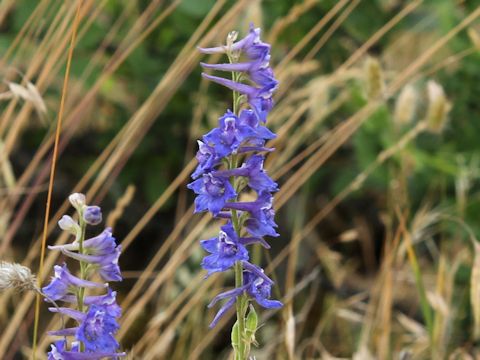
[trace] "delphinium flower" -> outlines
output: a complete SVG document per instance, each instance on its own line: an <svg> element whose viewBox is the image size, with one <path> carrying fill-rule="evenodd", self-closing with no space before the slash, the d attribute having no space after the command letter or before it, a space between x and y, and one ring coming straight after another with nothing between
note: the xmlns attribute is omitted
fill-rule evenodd
<svg viewBox="0 0 480 360"><path fill-rule="evenodd" d="M272 205L272 193L278 190L278 186L268 175L264 168L265 156L274 149L266 147L266 142L276 137L265 125L268 113L273 107L272 95L278 85L270 65L270 45L260 41L260 30L251 26L249 33L242 40L236 41L236 32L229 33L226 46L199 49L206 54L226 54L230 63L219 64L201 64L205 69L231 73L231 79L203 73L201 76L233 90L233 108L219 118L218 126L207 133L198 141L199 149L196 156L199 164L191 177L195 180L187 186L197 194L195 201L195 212L209 211L218 219L227 219L216 237L201 241L201 245L208 254L201 264L210 277L213 273L235 270L235 288L217 295L208 307L214 306L220 300L225 301L209 326L214 327L223 315L236 304L237 320L232 330L232 343L235 353L235 359L243 360L248 358L250 346L254 339L257 323L257 315L251 303L255 302L266 309L278 308L282 306L281 302L270 299L273 282L259 266L251 263L247 247L252 244L260 244L266 248L270 248L264 236L278 236ZM242 193L256 193L256 200L247 202L239 200Z"/></svg>
<svg viewBox="0 0 480 360"><path fill-rule="evenodd" d="M60 228L75 236L74 242L69 244L56 246L49 246L49 249L61 251L64 255L79 261L80 276L73 275L69 270L66 263L54 266L54 275L49 284L42 289L46 301L65 302L65 307L56 306L48 309L52 312L60 313L61 317L72 318L76 325L49 332L51 336L59 336L63 338L51 345L51 349L48 355L48 360L87 360L114 359L127 355L118 351L120 346L114 337L119 327L117 320L121 313L121 309L116 302L116 292L109 287L108 281L122 281L118 261L122 246L117 245L110 228L106 229L98 235L89 239L85 239L86 225L98 225L102 220L101 209L97 206L87 206L85 202L85 196L81 194L73 194L68 198L76 210L79 218L78 222L68 215L63 216L59 223ZM87 295L87 290L92 290L96 289L96 294ZM101 282L92 280L95 274L101 278Z"/></svg>

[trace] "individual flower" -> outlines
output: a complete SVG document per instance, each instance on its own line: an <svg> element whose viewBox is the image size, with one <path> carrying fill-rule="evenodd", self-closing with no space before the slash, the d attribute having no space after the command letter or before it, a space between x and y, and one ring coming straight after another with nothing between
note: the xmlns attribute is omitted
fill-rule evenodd
<svg viewBox="0 0 480 360"><path fill-rule="evenodd" d="M251 24L248 34L242 39L232 44L230 47L226 46L215 47L209 48L199 48L200 52L207 54L220 54L228 52L226 51L240 52L245 53L249 59L256 59L267 56L270 50L270 45L265 43L261 42L260 38L261 28L255 28Z"/></svg>
<svg viewBox="0 0 480 360"><path fill-rule="evenodd" d="M246 292L251 296L262 306L266 308L277 308L282 306L281 302L274 300L269 300L270 296L271 288L273 281L266 276L260 267L245 261L242 264L246 270L243 273L244 285L240 287L220 293L214 297L208 306L210 308L214 306L218 301L228 299L219 310L212 321L209 327L213 328L218 322L236 302L237 297Z"/></svg>
<svg viewBox="0 0 480 360"><path fill-rule="evenodd" d="M272 236L274 237L279 236L275 229L277 225L274 220L275 211L272 206L273 204L273 196L268 192L264 191L259 193L257 200L252 202L230 202L225 205L226 208L243 211L247 211L250 213L250 217L245 222L245 226L251 235L259 237L266 236Z"/></svg>
<svg viewBox="0 0 480 360"><path fill-rule="evenodd" d="M61 249L62 253L74 259L88 263L98 269L100 276L106 281L120 281L123 279L121 275L120 270L118 263L119 257L121 253L121 245L118 245L112 252L99 255L82 254L70 251L65 249Z"/></svg>
<svg viewBox="0 0 480 360"><path fill-rule="evenodd" d="M273 102L271 98L278 85L276 82L272 82L259 87L257 87L245 84L228 79L223 78L202 73L203 77L209 80L224 86L234 91L236 91L246 96L251 107L262 122L266 122L266 116L273 106Z"/></svg>
<svg viewBox="0 0 480 360"><path fill-rule="evenodd" d="M95 288L101 288L106 286L105 284L101 284L86 280L83 280L71 274L68 269L65 263L63 266L55 265L54 268L54 276L51 281L50 284L43 288L42 289L42 293L48 297L48 300L54 300L52 301L60 300L70 291L72 291L74 287Z"/></svg>
<svg viewBox="0 0 480 360"><path fill-rule="evenodd" d="M116 351L120 346L113 335L117 331L119 326L114 317L110 315L106 306L92 304L90 307L81 324L78 329L76 336L78 340L83 342L87 350L93 351L112 352Z"/></svg>
<svg viewBox="0 0 480 360"><path fill-rule="evenodd" d="M254 273L249 271L244 271L244 283L248 285L246 285L246 291L257 303L265 308L269 308L269 309L282 307L283 305L280 301L276 300L270 300L271 292L271 287L273 283L267 281L263 278Z"/></svg>
<svg viewBox="0 0 480 360"><path fill-rule="evenodd" d="M254 130L249 126L241 124L237 116L230 111L227 111L219 120L219 126L203 136L204 141L215 149L217 156L224 157L233 153L236 153L241 143L250 137L254 136L255 134Z"/></svg>
<svg viewBox="0 0 480 360"><path fill-rule="evenodd" d="M72 328L64 329L50 332L50 335L65 336L75 335L76 339L85 344L85 349L89 352L94 352L113 353L119 348L119 344L115 339L114 335L119 328L116 318L109 313L105 305L98 305L92 304L86 313L76 310L68 308L50 308L49 310L53 312L58 312L72 318L78 322L79 326Z"/></svg>
<svg viewBox="0 0 480 360"><path fill-rule="evenodd" d="M196 155L198 165L191 178L196 179L201 175L212 170L219 163L221 159L216 152L214 147L207 144L199 140L197 141L199 148Z"/></svg>
<svg viewBox="0 0 480 360"><path fill-rule="evenodd" d="M84 304L88 306L93 304L98 305L104 306L109 315L117 318L121 316L122 311L120 306L117 304L116 299L117 292L110 289L112 288L107 288L108 293L103 295L90 296L86 296L83 301ZM67 295L62 298L62 301L69 302L75 304L77 303L77 296L73 295Z"/></svg>
<svg viewBox="0 0 480 360"><path fill-rule="evenodd" d="M107 255L115 251L116 246L116 239L112 235L112 229L109 227L97 236L83 241L83 248L88 254L97 255ZM75 243L55 246L49 246L48 248L52 250L61 250L78 251L80 247L80 243L76 241Z"/></svg>
<svg viewBox="0 0 480 360"><path fill-rule="evenodd" d="M96 206L86 206L84 209L83 214L83 218L87 224L92 225L98 225L102 220L102 213L100 207Z"/></svg>
<svg viewBox="0 0 480 360"><path fill-rule="evenodd" d="M193 190L197 195L195 202L195 212L210 211L215 215L219 213L225 205L225 203L231 199L235 198L236 194L228 179L217 177L210 173L206 173L200 178L187 185L188 188Z"/></svg>
<svg viewBox="0 0 480 360"><path fill-rule="evenodd" d="M214 172L215 176L224 176L222 177L239 176L248 177L248 183L249 187L259 192L267 191L272 192L278 190L278 185L267 174L263 168L264 156L260 155L253 155L246 160L246 161L240 168L236 169L229 170L225 170Z"/></svg>
<svg viewBox="0 0 480 360"><path fill-rule="evenodd" d="M255 136L249 139L249 143L253 143L259 146L263 146L265 140L270 140L276 138L276 134L275 134L266 127L259 124L259 120L254 111L250 109L244 109L240 112L239 119L239 123L242 125L246 125L252 128L255 132Z"/></svg>
<svg viewBox="0 0 480 360"><path fill-rule="evenodd" d="M241 63L221 64L212 64L200 63L202 67L208 69L224 71L233 71L244 72L248 73L250 79L258 85L262 87L267 86L277 87L278 82L275 78L272 69L268 65L268 61L264 61L264 59L260 59L255 61Z"/></svg>
<svg viewBox="0 0 480 360"><path fill-rule="evenodd" d="M201 264L204 269L208 270L208 276L215 272L219 272L224 271L232 267L237 261L248 260L249 257L248 252L244 246L240 242L231 222L228 222L226 225L222 226L218 236L207 240L202 240L201 244L204 249L212 255L210 255L205 257Z"/></svg>

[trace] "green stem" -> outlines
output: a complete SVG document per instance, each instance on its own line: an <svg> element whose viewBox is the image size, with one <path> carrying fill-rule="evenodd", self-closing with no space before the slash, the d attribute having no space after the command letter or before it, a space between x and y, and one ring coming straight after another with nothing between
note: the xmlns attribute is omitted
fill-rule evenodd
<svg viewBox="0 0 480 360"><path fill-rule="evenodd" d="M86 224L81 213L79 212L80 235L78 236L79 246L79 254L84 254L84 249L83 244L84 244L86 228ZM77 296L78 310L84 313L84 306L85 288L80 287L77 292ZM87 265L84 261L80 261L80 279L85 280L87 276ZM83 342L80 342L80 351L82 352L85 350Z"/></svg>
<svg viewBox="0 0 480 360"><path fill-rule="evenodd" d="M246 321L246 306L248 300L245 294L243 294L237 298L236 307L238 330L238 346L234 347L235 357L236 360L243 360L247 359L249 353L246 341L246 329L245 325ZM243 266L241 261L237 261L234 268L235 272L235 286L238 288L243 286ZM237 211L235 210L231 210L233 228L239 238L241 235L241 226ZM238 116L240 98L240 94L233 90L233 113ZM238 165L238 155L233 154L229 162L229 168L234 170ZM240 81L241 74L232 71L232 80L236 82ZM229 53L228 56L230 63L236 62L235 58ZM231 181L234 188L236 188L234 178L232 177ZM238 197L233 200L238 201Z"/></svg>

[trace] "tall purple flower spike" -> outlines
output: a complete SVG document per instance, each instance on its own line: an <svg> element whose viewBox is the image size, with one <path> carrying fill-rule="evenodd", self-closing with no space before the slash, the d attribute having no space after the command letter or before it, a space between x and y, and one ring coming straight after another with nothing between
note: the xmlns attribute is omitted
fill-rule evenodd
<svg viewBox="0 0 480 360"><path fill-rule="evenodd" d="M223 77L202 73L203 77L242 95L240 99L244 101L238 114L228 110L219 118L218 126L203 136L196 156L198 165L192 176L195 180L187 186L196 193L195 212L208 211L218 218L228 219L227 223L222 226L218 236L200 242L207 254L201 264L209 276L214 273L228 271L238 263L242 265L243 273L243 284L216 296L208 306L212 308L220 299L225 301L209 326L214 327L236 302L238 297L245 295L251 300L266 308L277 308L282 306L281 302L269 299L273 282L260 267L249 262L248 244L260 244L266 248L270 247L263 236L279 236L274 218L273 201L272 193L278 191L278 185L269 176L264 168L265 154L274 149L266 147L266 142L277 136L264 125L273 106L272 95L278 87L278 83L270 66L270 45L260 41L260 29L251 26L249 33L242 39L227 46L208 48L198 48L204 54L228 54L230 59L239 59L240 62L214 64L200 63L205 70L242 73L239 82ZM252 191L257 193L257 200L249 202L238 202L241 191Z"/></svg>

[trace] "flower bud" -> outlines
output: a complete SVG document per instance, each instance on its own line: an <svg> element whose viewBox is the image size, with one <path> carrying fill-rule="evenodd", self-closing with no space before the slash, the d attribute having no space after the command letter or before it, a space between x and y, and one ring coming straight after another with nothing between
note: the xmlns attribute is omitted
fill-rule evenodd
<svg viewBox="0 0 480 360"><path fill-rule="evenodd" d="M245 323L246 327L246 332L248 340L253 341L255 341L255 334L257 330L258 324L258 316L253 306L250 304L249 308L249 312Z"/></svg>
<svg viewBox="0 0 480 360"><path fill-rule="evenodd" d="M69 200L72 206L79 212L81 212L86 203L86 199L84 194L78 193L74 193L69 196Z"/></svg>
<svg viewBox="0 0 480 360"><path fill-rule="evenodd" d="M59 220L58 224L61 229L65 231L67 231L75 235L80 231L80 228L78 224L74 219L67 215L65 215Z"/></svg>
<svg viewBox="0 0 480 360"><path fill-rule="evenodd" d="M85 206L83 214L83 218L87 224L94 225L98 225L102 220L102 213L100 207L96 206Z"/></svg>

